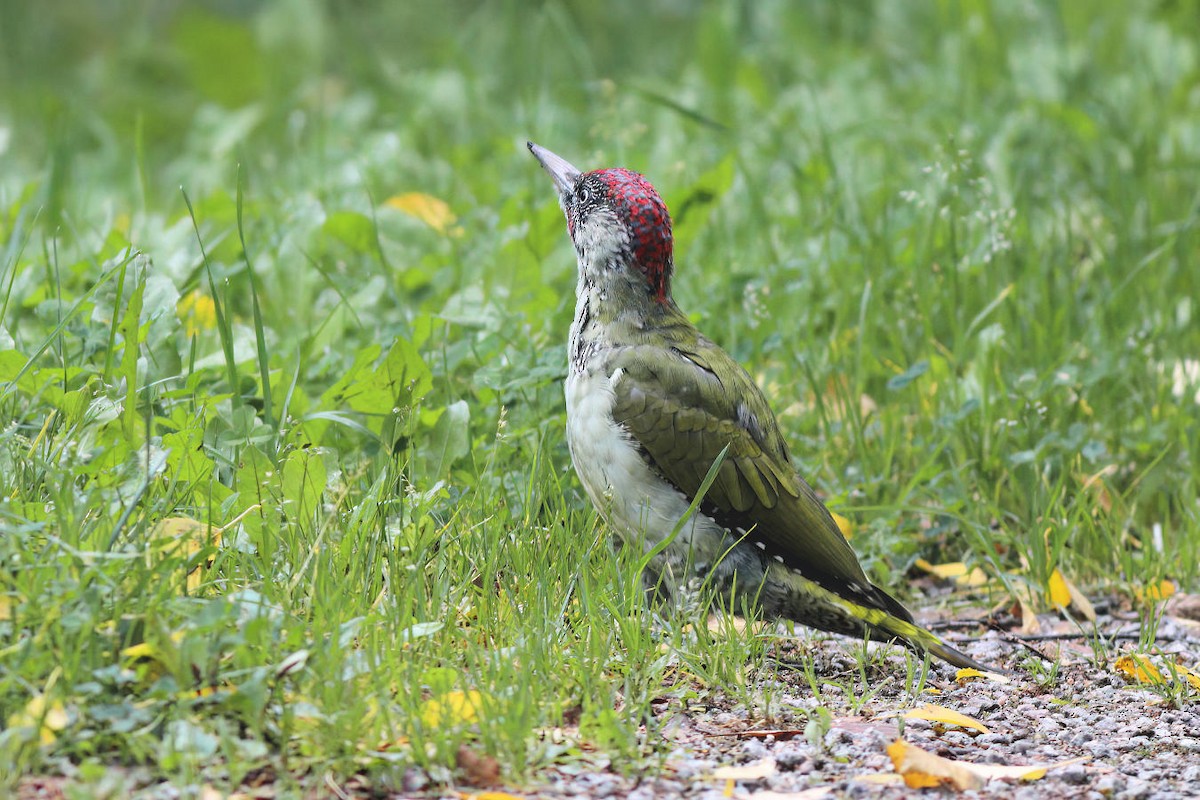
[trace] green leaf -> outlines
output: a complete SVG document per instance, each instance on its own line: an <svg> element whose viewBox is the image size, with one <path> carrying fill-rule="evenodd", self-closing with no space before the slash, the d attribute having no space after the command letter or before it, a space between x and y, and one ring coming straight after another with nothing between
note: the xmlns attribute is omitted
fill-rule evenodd
<svg viewBox="0 0 1200 800"><path fill-rule="evenodd" d="M135 435L138 424L137 395L138 387L137 362L140 349L141 333L140 318L144 291L146 285L144 281L138 281L129 299L126 310L120 325L120 331L123 341L123 351L118 376L125 381L125 404L122 423L127 437Z"/></svg>
<svg viewBox="0 0 1200 800"><path fill-rule="evenodd" d="M274 465L269 457L256 447L250 446L242 450L235 477L235 487L238 494L230 516L236 516L245 511L250 510L242 519L241 524L264 558L269 562L278 543L279 518L279 486Z"/></svg>
<svg viewBox="0 0 1200 800"><path fill-rule="evenodd" d="M355 376L341 392L340 400L354 410L363 413L382 415L391 413L393 409L409 407L420 401L432 387L432 373L413 344L405 339L398 338L380 364L371 372L364 374L361 369L355 369ZM360 366L357 357L355 367Z"/></svg>
<svg viewBox="0 0 1200 800"><path fill-rule="evenodd" d="M288 503L289 516L292 520L307 525L320 504L326 483L327 475L325 466L319 452L313 449L302 449L291 452L283 468L282 492Z"/></svg>
<svg viewBox="0 0 1200 800"><path fill-rule="evenodd" d="M444 476L454 462L468 454L470 450L469 430L470 412L468 404L461 400L446 407L434 425L427 443L420 450L422 473L431 483Z"/></svg>
<svg viewBox="0 0 1200 800"><path fill-rule="evenodd" d="M929 361L925 360L921 360L912 365L902 373L889 379L886 386L890 390L898 390L907 386L915 380L926 373L930 367Z"/></svg>
<svg viewBox="0 0 1200 800"><path fill-rule="evenodd" d="M360 253L375 249L376 235L375 226L370 218L360 213L351 211L338 211L329 215L322 227L322 231L356 251Z"/></svg>

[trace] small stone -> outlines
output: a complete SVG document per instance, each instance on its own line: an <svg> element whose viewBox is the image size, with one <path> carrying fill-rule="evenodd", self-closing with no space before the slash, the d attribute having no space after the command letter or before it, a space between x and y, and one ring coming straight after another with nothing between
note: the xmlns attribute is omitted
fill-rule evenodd
<svg viewBox="0 0 1200 800"><path fill-rule="evenodd" d="M752 759L759 759L767 757L770 752L762 740L755 738L744 740L742 746L743 754Z"/></svg>
<svg viewBox="0 0 1200 800"><path fill-rule="evenodd" d="M1076 785L1081 785L1087 783L1089 779L1089 775L1083 766L1078 764L1074 764L1057 771L1057 775L1059 779L1069 784Z"/></svg>
<svg viewBox="0 0 1200 800"><path fill-rule="evenodd" d="M803 765L808 764L811 771L811 764L809 761L808 754L799 748L792 747L785 749L781 748L777 750L775 757L777 768L781 771L789 772L798 771Z"/></svg>

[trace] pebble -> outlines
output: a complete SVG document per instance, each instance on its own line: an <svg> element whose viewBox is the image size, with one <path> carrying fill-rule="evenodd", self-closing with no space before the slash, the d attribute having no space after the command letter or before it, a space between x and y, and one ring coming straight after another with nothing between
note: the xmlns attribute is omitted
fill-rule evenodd
<svg viewBox="0 0 1200 800"><path fill-rule="evenodd" d="M772 688L774 719L736 704L716 690L704 698L712 710L689 712L689 723L700 730L733 732L753 727L802 727L806 712L823 706L837 723L817 749L800 735L780 741L714 736L647 741L647 750L670 751L662 779L654 771L614 767L597 775L564 775L545 790L530 786L528 793L557 800L582 797L681 800L723 800L728 783L705 778L715 768L774 758L776 772L760 781L734 783L733 797L751 797L756 790L791 795L813 787L829 788L831 796L891 800L915 795L901 787L886 788L854 780L860 776L893 774L886 748L897 737L896 713L928 701L982 720L991 730L984 734L918 720L905 720L903 738L911 744L942 756L982 764L1031 764L1085 757L1086 761L1051 770L1043 779L1027 783L992 781L979 793L964 793L961 797L1033 800L1049 797L1096 800L1187 800L1200 797L1200 703L1169 708L1158 693L1148 692L1076 656L1066 656L1055 684L1044 684L1018 673L1008 685L978 680L956 684L952 672L939 679L939 696L906 696L903 680L881 681L867 705L853 707L845 699L858 682L853 661L838 655L838 640L810 643L827 690L815 697L801 673ZM1200 636L1177 644L1182 664L1200 664ZM996 644L1008 653L1012 646Z"/></svg>

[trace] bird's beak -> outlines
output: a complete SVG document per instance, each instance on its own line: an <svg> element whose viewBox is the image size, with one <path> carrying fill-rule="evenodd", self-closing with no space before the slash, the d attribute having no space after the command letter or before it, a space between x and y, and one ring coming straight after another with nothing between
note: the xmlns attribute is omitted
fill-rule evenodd
<svg viewBox="0 0 1200 800"><path fill-rule="evenodd" d="M564 159L552 152L531 142L526 142L530 151L552 178L560 195L564 197L574 190L576 184L581 175L580 171Z"/></svg>

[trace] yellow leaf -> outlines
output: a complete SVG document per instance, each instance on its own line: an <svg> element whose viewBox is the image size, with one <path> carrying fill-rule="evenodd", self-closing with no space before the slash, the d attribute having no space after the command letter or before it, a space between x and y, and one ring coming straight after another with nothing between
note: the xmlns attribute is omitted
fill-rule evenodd
<svg viewBox="0 0 1200 800"><path fill-rule="evenodd" d="M911 788L931 787L946 783L961 791L980 789L989 779L1017 779L1031 781L1044 777L1048 769L1081 762L1082 758L1046 764L1015 766L962 762L946 759L898 739L887 747L887 751L897 772L904 777L906 784Z"/></svg>
<svg viewBox="0 0 1200 800"><path fill-rule="evenodd" d="M198 333L215 327L216 321L215 304L211 297L204 294L199 290L193 290L178 301L176 309L178 318L184 323L185 333L189 338Z"/></svg>
<svg viewBox="0 0 1200 800"><path fill-rule="evenodd" d="M1048 592L1051 602L1055 605L1066 609L1070 604L1071 595L1065 579L1059 570L1056 568L1051 575L1048 582Z"/></svg>
<svg viewBox="0 0 1200 800"><path fill-rule="evenodd" d="M37 731L40 744L51 745L57 740L57 734L68 726L69 718L62 702L56 699L47 703L45 693L36 693L29 699L24 708L11 714L8 719L8 728L31 727Z"/></svg>
<svg viewBox="0 0 1200 800"><path fill-rule="evenodd" d="M1126 654L1117 659L1114 665L1114 670L1139 683L1162 684L1166 681L1160 670L1144 655L1136 654Z"/></svg>
<svg viewBox="0 0 1200 800"><path fill-rule="evenodd" d="M956 578L966 574L967 570L966 564L962 562L952 562L935 565L922 558L918 558L914 563L919 568L940 578Z"/></svg>
<svg viewBox="0 0 1200 800"><path fill-rule="evenodd" d="M158 653L157 649L146 641L141 643L124 648L120 654L124 657L133 660L142 658L155 659Z"/></svg>
<svg viewBox="0 0 1200 800"><path fill-rule="evenodd" d="M910 710L902 716L907 719L920 719L977 730L984 733L988 732L987 727L978 720L948 708L932 704L927 704L922 707Z"/></svg>
<svg viewBox="0 0 1200 800"><path fill-rule="evenodd" d="M422 722L427 726L433 728L462 723L470 723L477 720L482 703L482 694L476 690L464 691L451 691L439 697L429 699L422 705L421 716Z"/></svg>
<svg viewBox="0 0 1200 800"><path fill-rule="evenodd" d="M165 517L151 528L149 538L150 546L165 555L179 555L188 560L190 568L186 574L186 585L189 592L193 593L199 589L203 577L202 564L189 562L207 546L218 546L221 540L222 529L188 517Z"/></svg>
<svg viewBox="0 0 1200 800"><path fill-rule="evenodd" d="M1174 595L1177 590L1175 583L1166 579L1162 580L1144 587L1135 587L1134 590L1137 599L1141 601L1159 601L1167 599Z"/></svg>
<svg viewBox="0 0 1200 800"><path fill-rule="evenodd" d="M994 682L1005 684L1009 683L1010 679L1006 676L990 672L985 672L970 668L963 668L956 671L955 679L960 683L979 678L990 680Z"/></svg>
<svg viewBox="0 0 1200 800"><path fill-rule="evenodd" d="M989 580L986 573L979 567L969 568L964 562L951 562L943 564L932 564L924 559L917 559L914 564L919 568L941 579L953 579L957 585L972 588L986 585Z"/></svg>
<svg viewBox="0 0 1200 800"><path fill-rule="evenodd" d="M1181 664L1175 664L1174 667L1178 674L1183 676L1184 678L1193 688L1200 689L1200 674L1193 670Z"/></svg>
<svg viewBox="0 0 1200 800"><path fill-rule="evenodd" d="M962 765L909 744L900 738L887 747L887 752L897 773L903 777L908 788L928 788L947 783L960 790L970 790L982 788L984 780L973 774Z"/></svg>
<svg viewBox="0 0 1200 800"><path fill-rule="evenodd" d="M410 192L390 197L385 201L385 205L398 210L423 222L440 233L445 234L457 235L450 228L456 221L456 217L445 202L433 196L418 192Z"/></svg>
<svg viewBox="0 0 1200 800"><path fill-rule="evenodd" d="M850 540L853 534L853 526L848 518L835 512L831 512L831 515L845 539Z"/></svg>

